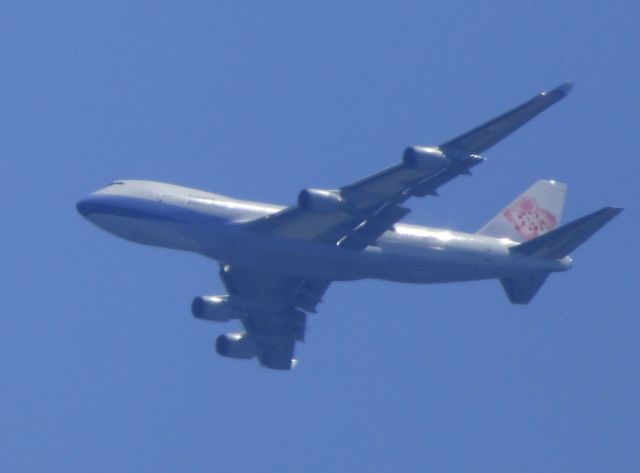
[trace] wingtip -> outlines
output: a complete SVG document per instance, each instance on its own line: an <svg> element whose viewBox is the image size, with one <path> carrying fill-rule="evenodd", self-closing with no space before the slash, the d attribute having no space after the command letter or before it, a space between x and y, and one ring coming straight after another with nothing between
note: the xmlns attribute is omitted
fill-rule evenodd
<svg viewBox="0 0 640 473"><path fill-rule="evenodd" d="M542 95L559 95L560 97L564 97L569 94L569 93L573 87L574 83L571 81L566 81L562 83L562 84L555 88L547 92L543 92Z"/></svg>
<svg viewBox="0 0 640 473"><path fill-rule="evenodd" d="M570 92L574 85L574 82L572 81L566 81L560 85L557 89L564 93L566 95Z"/></svg>
<svg viewBox="0 0 640 473"><path fill-rule="evenodd" d="M614 217L621 213L624 209L625 208L617 207L606 207L607 212Z"/></svg>

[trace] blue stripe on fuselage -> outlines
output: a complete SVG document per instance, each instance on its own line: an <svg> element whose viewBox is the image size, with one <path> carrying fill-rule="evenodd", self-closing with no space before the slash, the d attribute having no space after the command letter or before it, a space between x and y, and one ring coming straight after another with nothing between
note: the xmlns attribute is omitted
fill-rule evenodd
<svg viewBox="0 0 640 473"><path fill-rule="evenodd" d="M100 214L118 216L139 219L146 219L159 220L180 223L187 223L186 215L179 214L193 213L175 206L171 206L171 212L167 211L169 207L165 204L144 199L118 195L103 195L97 194L81 200L76 205L78 212L86 218L90 218L91 214Z"/></svg>

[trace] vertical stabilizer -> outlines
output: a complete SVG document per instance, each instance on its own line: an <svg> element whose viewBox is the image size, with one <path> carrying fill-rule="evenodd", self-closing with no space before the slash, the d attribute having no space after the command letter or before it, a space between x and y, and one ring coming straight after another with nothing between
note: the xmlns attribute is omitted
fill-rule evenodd
<svg viewBox="0 0 640 473"><path fill-rule="evenodd" d="M566 184L551 180L539 180L528 189L482 228L477 234L499 238L508 238L517 242L522 242L534 239L558 227L562 216L567 188Z"/></svg>

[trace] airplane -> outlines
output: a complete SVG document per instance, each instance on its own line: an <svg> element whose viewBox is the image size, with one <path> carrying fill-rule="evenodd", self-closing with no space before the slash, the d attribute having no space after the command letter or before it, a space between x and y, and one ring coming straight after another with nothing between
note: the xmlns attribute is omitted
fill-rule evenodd
<svg viewBox="0 0 640 473"><path fill-rule="evenodd" d="M622 211L609 206L560 226L567 185L553 180L538 180L477 232L473 234L399 223L411 211L403 204L411 197L437 196L439 187L484 161L479 155L568 94L573 84L566 82L439 146L410 146L404 151L401 162L368 177L336 189L302 189L294 205L285 206L241 200L172 184L139 180L118 180L77 202L77 211L92 223L117 236L142 244L191 251L217 261L227 294L194 298L191 311L197 319L221 322L238 319L245 331L222 334L215 340L216 353L228 358L256 359L264 367L288 371L296 365L295 342L304 341L307 314L314 313L330 283L370 278L407 283L432 283L499 279L511 303L528 304L551 273L569 270L573 263L570 253Z"/></svg>

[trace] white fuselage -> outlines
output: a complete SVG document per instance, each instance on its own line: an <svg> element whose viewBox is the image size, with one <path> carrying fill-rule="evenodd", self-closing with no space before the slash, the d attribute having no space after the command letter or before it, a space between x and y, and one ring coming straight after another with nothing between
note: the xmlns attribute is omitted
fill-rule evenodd
<svg viewBox="0 0 640 473"><path fill-rule="evenodd" d="M92 194L78 203L78 211L98 226L118 236L139 243L196 252L220 262L276 274L321 278L331 280L347 280L372 278L404 282L427 283L515 277L541 272L563 271L571 266L571 259L551 260L522 256L508 250L516 243L511 240L403 224L395 224L395 231L387 231L374 245L358 252L319 242L279 237L249 229L243 223L282 210L282 206L238 200L207 192L165 183L129 180L116 182Z"/></svg>

